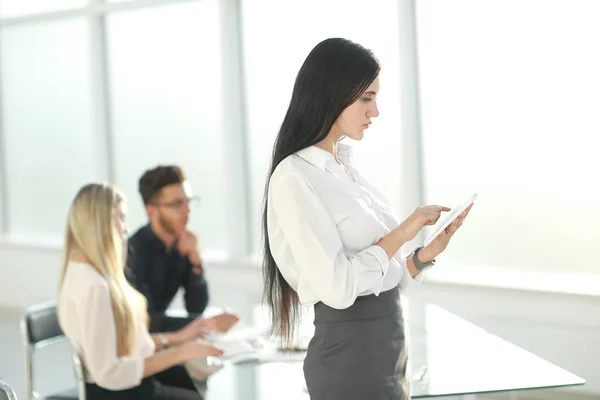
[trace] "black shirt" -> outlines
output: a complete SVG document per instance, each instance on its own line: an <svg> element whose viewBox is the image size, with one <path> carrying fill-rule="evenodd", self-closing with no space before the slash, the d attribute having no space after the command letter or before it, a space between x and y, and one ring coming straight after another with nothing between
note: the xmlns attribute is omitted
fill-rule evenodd
<svg viewBox="0 0 600 400"><path fill-rule="evenodd" d="M151 320L150 327L150 332L169 331L179 329L196 316L201 315L208 303L209 296L207 283L204 277L204 269L198 274L191 270L193 266L186 256L180 254L175 243L171 251L167 251L167 247L153 231L149 224L139 229L129 240L128 249L128 264L127 277L130 283L147 298L148 306L148 312ZM177 323L171 318L164 317L166 311L180 287L184 288L185 306L191 318L181 320Z"/></svg>

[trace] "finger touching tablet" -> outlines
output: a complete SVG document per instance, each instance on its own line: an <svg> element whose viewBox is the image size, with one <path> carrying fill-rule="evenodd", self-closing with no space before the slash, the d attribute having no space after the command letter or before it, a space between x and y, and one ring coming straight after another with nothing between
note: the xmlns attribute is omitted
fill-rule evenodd
<svg viewBox="0 0 600 400"><path fill-rule="evenodd" d="M449 212L446 217L443 221L427 238L424 242L422 246L424 247L430 244L440 234L473 203L477 197L477 194L475 194L464 203L456 207Z"/></svg>

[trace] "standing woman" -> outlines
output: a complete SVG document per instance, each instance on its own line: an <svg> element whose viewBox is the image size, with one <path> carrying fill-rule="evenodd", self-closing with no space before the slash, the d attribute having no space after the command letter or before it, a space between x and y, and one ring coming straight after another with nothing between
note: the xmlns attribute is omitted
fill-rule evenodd
<svg viewBox="0 0 600 400"><path fill-rule="evenodd" d="M401 245L414 238L424 226L434 224L447 207L432 205L418 208L400 224L386 198L362 177L352 164L352 149L338 142L344 137L360 141L373 119L379 115L376 98L379 87L379 63L370 51L348 40L336 38L320 42L310 53L298 73L289 107L275 142L263 213L265 298L271 309L274 333L290 341L299 316L299 305L315 307L315 333L309 345L304 370L308 390L312 400L342 400L355 399L400 400L409 399L409 381L406 375L407 356L400 293L414 280L421 280L420 271L433 263L436 256L442 252L466 216L468 209L428 246L403 257L400 252Z"/></svg>
<svg viewBox="0 0 600 400"><path fill-rule="evenodd" d="M193 324L176 332L160 335L150 335L147 328L148 318L145 298L128 284L124 274L127 231L127 216L125 200L121 193L112 185L91 183L80 189L69 209L66 233L63 268L61 273L58 306L58 313L60 325L82 359L85 375L87 400L109 399L114 400L161 399L201 400L200 396L182 363L195 359L222 354L221 350L196 337L202 334ZM166 338L172 348L162 348Z"/></svg>

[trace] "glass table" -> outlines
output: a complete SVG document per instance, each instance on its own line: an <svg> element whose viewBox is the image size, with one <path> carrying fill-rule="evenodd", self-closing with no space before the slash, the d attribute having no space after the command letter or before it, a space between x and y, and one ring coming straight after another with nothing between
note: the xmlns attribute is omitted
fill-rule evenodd
<svg viewBox="0 0 600 400"><path fill-rule="evenodd" d="M412 384L412 399L445 396L473 394L581 385L585 383L583 379L515 345L500 338L436 305L420 303L403 299L406 333L410 349L409 368ZM291 400L309 399L305 386L302 367L303 353L292 353L270 360L244 359L238 363L223 361L223 367L208 379L206 394L207 400L279 400L283 398ZM302 335L311 335L312 316L308 315L303 321L300 331Z"/></svg>

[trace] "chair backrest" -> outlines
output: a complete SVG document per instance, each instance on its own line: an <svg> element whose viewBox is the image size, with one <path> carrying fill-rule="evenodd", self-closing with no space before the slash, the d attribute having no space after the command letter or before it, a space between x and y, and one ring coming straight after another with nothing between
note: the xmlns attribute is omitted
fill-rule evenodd
<svg viewBox="0 0 600 400"><path fill-rule="evenodd" d="M1 380L0 381L0 400L17 400L17 398L16 394L12 388L9 384Z"/></svg>
<svg viewBox="0 0 600 400"><path fill-rule="evenodd" d="M36 345L44 341L55 338L65 336L59 325L55 301L49 301L43 303L37 304L30 307L25 311L22 322L23 337L28 345Z"/></svg>
<svg viewBox="0 0 600 400"><path fill-rule="evenodd" d="M21 331L24 343L25 350L26 372L26 379L28 395L28 399L34 399L39 396L35 391L34 387L33 366L33 354L36 349L49 345L57 341L67 339L59 325L56 304L54 300L34 305L26 309L21 321Z"/></svg>

